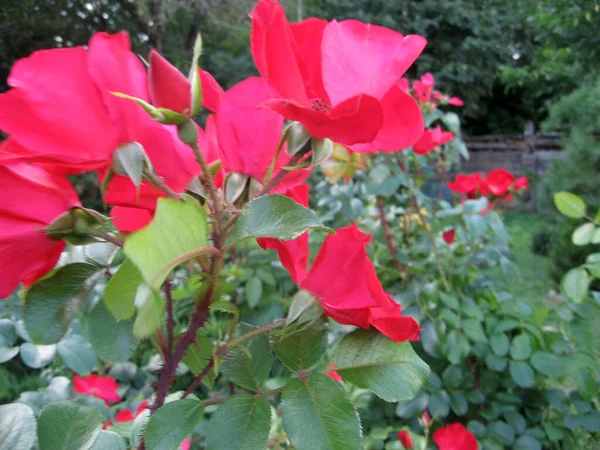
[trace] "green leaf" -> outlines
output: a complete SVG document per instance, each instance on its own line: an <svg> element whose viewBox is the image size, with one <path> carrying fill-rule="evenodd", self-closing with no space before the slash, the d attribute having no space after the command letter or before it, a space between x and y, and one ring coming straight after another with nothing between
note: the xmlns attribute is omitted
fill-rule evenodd
<svg viewBox="0 0 600 450"><path fill-rule="evenodd" d="M110 279L106 286L104 293L104 302L109 310L117 320L125 320L131 318L135 312L135 300L137 291L140 284L143 280L141 273L130 259L127 259Z"/></svg>
<svg viewBox="0 0 600 450"><path fill-rule="evenodd" d="M146 227L134 233L127 238L124 247L125 253L139 269L144 279L153 289L157 290L175 267L206 252L207 238L207 221L205 213L194 204L189 202L163 198L159 198L156 212L153 221Z"/></svg>
<svg viewBox="0 0 600 450"><path fill-rule="evenodd" d="M572 300L579 303L584 300L587 294L589 286L589 277L587 272L581 268L574 268L569 270L562 280L562 287L566 295Z"/></svg>
<svg viewBox="0 0 600 450"><path fill-rule="evenodd" d="M556 378L560 378L566 375L569 371L569 365L565 358L562 358L550 353L539 351L533 354L531 358L531 363L533 367L541 373L548 376Z"/></svg>
<svg viewBox="0 0 600 450"><path fill-rule="evenodd" d="M200 374L208 362L212 354L213 348L213 342L209 337L198 334L196 336L196 343L191 345L188 348L182 359L182 360L194 375Z"/></svg>
<svg viewBox="0 0 600 450"><path fill-rule="evenodd" d="M537 440L532 437L528 436L521 436L514 442L513 450L542 450L542 446Z"/></svg>
<svg viewBox="0 0 600 450"><path fill-rule="evenodd" d="M206 445L206 450L264 450L267 446L271 421L271 408L266 397L253 396L247 393L238 393L222 403L214 414L207 428Z"/></svg>
<svg viewBox="0 0 600 450"><path fill-rule="evenodd" d="M30 450L35 443L36 427L37 427L35 417L32 409L28 406L22 403L13 403L0 406L0 450Z"/></svg>
<svg viewBox="0 0 600 450"><path fill-rule="evenodd" d="M248 281L245 286L245 292L249 306L252 308L256 307L260 301L262 297L263 288L262 287L262 282L260 278L256 276L252 276Z"/></svg>
<svg viewBox="0 0 600 450"><path fill-rule="evenodd" d="M286 320L286 326L287 326L297 321L297 325L315 320L323 314L323 310L320 302L314 295L307 291L301 289L293 296Z"/></svg>
<svg viewBox="0 0 600 450"><path fill-rule="evenodd" d="M395 343L375 330L365 330L359 329L344 337L337 347L334 354L334 364L338 372L344 380L352 383L359 387L370 390L385 401L402 401L412 399L426 380L430 371L428 365L419 358L409 342Z"/></svg>
<svg viewBox="0 0 600 450"><path fill-rule="evenodd" d="M511 411L504 414L507 423L514 429L515 433L520 434L524 433L527 426L527 424L523 416L517 412Z"/></svg>
<svg viewBox="0 0 600 450"><path fill-rule="evenodd" d="M165 308L165 301L157 292L153 290L146 284L142 284L141 288L143 292L139 295L138 313L135 319L133 327L133 333L136 338L142 339L151 335L163 324L163 315Z"/></svg>
<svg viewBox="0 0 600 450"><path fill-rule="evenodd" d="M327 336L323 324L319 322L315 322L309 326L293 333L287 334L276 340L274 344L274 348L275 352L284 365L294 372L309 370L318 363L327 350Z"/></svg>
<svg viewBox="0 0 600 450"><path fill-rule="evenodd" d="M58 343L56 348L58 353L67 367L74 371L79 375L86 376L96 367L96 356L92 347L88 341L83 336L75 334L70 334Z"/></svg>
<svg viewBox="0 0 600 450"><path fill-rule="evenodd" d="M21 358L26 365L32 368L37 369L47 365L53 360L56 354L56 345L37 345L30 343L23 343L20 348Z"/></svg>
<svg viewBox="0 0 600 450"><path fill-rule="evenodd" d="M439 292L440 299L445 305L452 309L457 310L459 309L459 304L458 300L456 296L452 294L447 294L443 292Z"/></svg>
<svg viewBox="0 0 600 450"><path fill-rule="evenodd" d="M472 341L477 343L482 342L486 342L487 338L484 331L482 326L481 321L473 319L469 319L467 320L463 320L461 325L464 332Z"/></svg>
<svg viewBox="0 0 600 450"><path fill-rule="evenodd" d="M13 321L8 319L0 319L0 344L9 347L14 345L18 337L16 329Z"/></svg>
<svg viewBox="0 0 600 450"><path fill-rule="evenodd" d="M516 360L526 360L531 356L532 352L532 347L531 340L528 334L523 333L513 338L510 350L511 357Z"/></svg>
<svg viewBox="0 0 600 450"><path fill-rule="evenodd" d="M446 368L442 374L442 378L443 382L445 388L450 389L457 389L461 383L463 378L461 370L459 366L451 365Z"/></svg>
<svg viewBox="0 0 600 450"><path fill-rule="evenodd" d="M42 411L38 420L38 440L41 450L77 450L90 449L98 436L105 420L103 415L98 409L70 401L63 401L48 404Z"/></svg>
<svg viewBox="0 0 600 450"><path fill-rule="evenodd" d="M304 379L294 379L288 382L283 393L282 404L284 428L293 447L298 450L361 450L361 429L358 415L341 385L325 375L321 374L314 374Z"/></svg>
<svg viewBox="0 0 600 450"><path fill-rule="evenodd" d="M3 345L0 345L0 364L1 364L10 360L16 356L19 353L20 349L18 346L12 347L7 347Z"/></svg>
<svg viewBox="0 0 600 450"><path fill-rule="evenodd" d="M239 308L234 304L228 301L223 300L219 300L210 304L210 310L214 312L223 312L232 314L237 317L239 316Z"/></svg>
<svg viewBox="0 0 600 450"><path fill-rule="evenodd" d="M487 429L487 434L496 438L505 446L510 446L514 441L515 437L515 433L513 429L509 425L501 421L497 421L490 424Z"/></svg>
<svg viewBox="0 0 600 450"><path fill-rule="evenodd" d="M193 431L203 418L204 405L201 401L190 399L172 401L166 404L161 407L151 416L144 432L144 439L147 450L179 450L181 444Z"/></svg>
<svg viewBox="0 0 600 450"><path fill-rule="evenodd" d="M572 235L572 243L578 246L583 246L589 244L592 240L594 236L595 231L595 227L593 223L585 223L577 228Z"/></svg>
<svg viewBox="0 0 600 450"><path fill-rule="evenodd" d="M528 388L534 386L535 382L534 372L530 365L523 361L511 361L509 367L510 372L513 380L517 385L524 388Z"/></svg>
<svg viewBox="0 0 600 450"><path fill-rule="evenodd" d="M248 203L240 215L228 240L226 245L231 246L248 239L254 239L262 237L269 237L282 240L294 240L309 229L325 231L331 233L335 232L330 228L325 227L312 210L304 207L290 198L280 195L264 195Z"/></svg>
<svg viewBox="0 0 600 450"><path fill-rule="evenodd" d="M510 343L508 337L504 334L496 333L491 336L490 341L490 345L492 350L496 355L500 356L504 356L508 354Z"/></svg>
<svg viewBox="0 0 600 450"><path fill-rule="evenodd" d="M201 112L203 103L203 91L199 69L199 59L202 53L202 39L200 33L198 33L194 42L192 63L188 79L189 79L191 87L190 117L193 117L197 115Z"/></svg>
<svg viewBox="0 0 600 450"><path fill-rule="evenodd" d="M578 391L581 397L585 400L591 401L596 396L597 390L597 383L595 379L592 375L589 370L581 368L575 374L575 379Z"/></svg>
<svg viewBox="0 0 600 450"><path fill-rule="evenodd" d="M593 244L600 244L600 228L596 228L592 237L591 242Z"/></svg>
<svg viewBox="0 0 600 450"><path fill-rule="evenodd" d="M462 393L456 392L450 392L450 406L453 412L457 415L461 416L465 415L468 411L468 404L465 397Z"/></svg>
<svg viewBox="0 0 600 450"><path fill-rule="evenodd" d="M112 167L115 173L129 178L136 188L138 192L141 185L142 176L147 158L143 146L136 142L131 142L121 146L113 153L113 163Z"/></svg>
<svg viewBox="0 0 600 450"><path fill-rule="evenodd" d="M267 379L273 362L273 354L267 337L263 335L259 335L249 340L245 348L238 348L229 352L225 358L221 370L224 376L234 383L247 389L256 391L259 390Z"/></svg>
<svg viewBox="0 0 600 450"><path fill-rule="evenodd" d="M504 358L497 355L493 353L488 353L485 359L487 367L495 371L500 372L504 371L506 367L508 361Z"/></svg>
<svg viewBox="0 0 600 450"><path fill-rule="evenodd" d="M26 329L33 342L40 344L53 344L58 342L65 334L71 322L83 304L94 275L99 273L98 267L87 263L76 263L62 267L51 277L43 280L33 285L26 295L24 307L24 317Z"/></svg>
<svg viewBox="0 0 600 450"><path fill-rule="evenodd" d="M559 192L554 194L554 201L556 206L560 213L570 218L577 219L584 217L586 213L586 206L584 201L578 196L574 194L567 192Z"/></svg>
<svg viewBox="0 0 600 450"><path fill-rule="evenodd" d="M91 343L98 357L102 360L109 363L114 364L127 361L137 346L137 341L133 334L133 320L129 319L118 322L108 309L103 302L98 302L92 310L89 317L88 335Z"/></svg>
<svg viewBox="0 0 600 450"><path fill-rule="evenodd" d="M99 433L98 437L94 443L90 450L127 450L124 439L116 433L111 431L104 431L104 430Z"/></svg>
<svg viewBox="0 0 600 450"><path fill-rule="evenodd" d="M436 420L442 419L448 415L450 411L450 398L447 392L442 389L431 396L429 402L428 409L432 417Z"/></svg>

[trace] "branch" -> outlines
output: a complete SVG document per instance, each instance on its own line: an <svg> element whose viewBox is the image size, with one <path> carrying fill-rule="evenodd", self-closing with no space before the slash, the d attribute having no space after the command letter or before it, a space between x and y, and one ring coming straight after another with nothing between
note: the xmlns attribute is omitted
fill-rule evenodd
<svg viewBox="0 0 600 450"><path fill-rule="evenodd" d="M385 205L382 197L377 195L377 207L379 212L379 216L381 221L382 227L383 232L388 249L392 257L394 264L396 268L400 273L404 273L404 269L401 264L397 256L397 248L394 242L391 230L388 222L386 216Z"/></svg>

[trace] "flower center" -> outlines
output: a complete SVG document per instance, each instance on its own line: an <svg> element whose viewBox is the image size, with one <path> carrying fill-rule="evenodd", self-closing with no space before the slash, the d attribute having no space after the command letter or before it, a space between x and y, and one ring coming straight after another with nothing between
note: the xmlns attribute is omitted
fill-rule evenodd
<svg viewBox="0 0 600 450"><path fill-rule="evenodd" d="M310 100L310 102L313 110L319 112L327 112L332 108L321 98L317 98Z"/></svg>

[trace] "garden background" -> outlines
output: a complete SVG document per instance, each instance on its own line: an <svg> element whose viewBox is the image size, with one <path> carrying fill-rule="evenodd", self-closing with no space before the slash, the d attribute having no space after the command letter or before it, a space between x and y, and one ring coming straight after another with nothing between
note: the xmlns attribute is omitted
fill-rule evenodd
<svg viewBox="0 0 600 450"><path fill-rule="evenodd" d="M560 281L571 268L584 264L590 253L600 252L600 244L573 245L571 235L584 222L561 216L552 200L554 192L569 191L583 198L592 214L600 207L600 40L600 3L596 0L544 0L528 2L513 0L454 1L318 0L282 0L291 21L313 16L330 20L352 18L428 38L427 48L406 75L413 80L428 72L435 74L436 88L465 100L461 115L462 137L467 144L476 137L499 134L507 143L516 139L525 143L539 132L557 138L562 155L545 169L516 173L530 178L530 189L518 200L497 206L511 239L505 263L482 271L486 282L523 301L535 309L552 303L561 290ZM85 45L94 32L129 30L135 51L144 56L154 47L184 72L190 63L196 34L201 31L204 44L203 66L225 89L256 73L248 45L250 29L248 15L254 0L88 0L4 0L0 9L0 93L8 89L6 82L12 63L38 49ZM61 371L58 361L46 369L32 369L16 358L0 366L0 404L15 402L23 392L36 391L48 385L43 370ZM73 179L85 205L102 209L99 186L89 177L80 176ZM247 281L259 280L261 292L270 290L269 276L256 272L239 276L244 296L257 297ZM377 419L384 430L390 414L378 403L367 420L377 449ZM600 315L586 318L593 336L592 353L598 354L600 339ZM598 431L576 434L576 448L595 448ZM137 366L148 365L152 349L141 344L133 358ZM319 192L342 198L347 192L332 192L320 178L312 181ZM255 314L276 317L277 311L258 309ZM513 152L526 154L536 151L525 145ZM326 212L329 205L325 202L315 206ZM597 402L597 389L589 398ZM444 191L441 197L450 198L452 193ZM1 308L11 310L10 301ZM513 445L501 441L508 449Z"/></svg>

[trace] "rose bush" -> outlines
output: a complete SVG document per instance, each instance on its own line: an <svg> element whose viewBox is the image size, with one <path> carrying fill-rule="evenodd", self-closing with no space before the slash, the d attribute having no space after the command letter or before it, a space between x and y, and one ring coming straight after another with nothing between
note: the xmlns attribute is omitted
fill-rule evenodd
<svg viewBox="0 0 600 450"><path fill-rule="evenodd" d="M188 78L153 50L146 68L131 51L127 34L96 33L87 47L40 51L16 63L9 79L10 91L0 95L0 129L10 136L0 146L0 183L5 193L0 202L0 296L0 363L20 361L32 369L45 368L46 389L24 392L12 403L0 407L0 448L81 449L278 449L424 449L571 448L583 433L598 433L597 360L586 340L584 318L597 296L583 280L595 275L594 260L567 277L557 302L538 308L497 289L485 275L487 266L507 266L508 237L496 209L528 185L502 168L482 175L448 175L468 152L462 142L458 114L442 109L462 107L462 101L437 91L432 73L411 82L401 77L424 49L425 39L352 20L325 22L314 18L290 25L280 4L272 0L259 0L252 13L251 49L259 74L224 91L198 64L203 44L198 36ZM82 207L65 174L95 171L111 216ZM211 112L202 126L194 121L203 108ZM466 197L450 203L448 189ZM579 243L591 232L589 226L577 234Z"/></svg>

